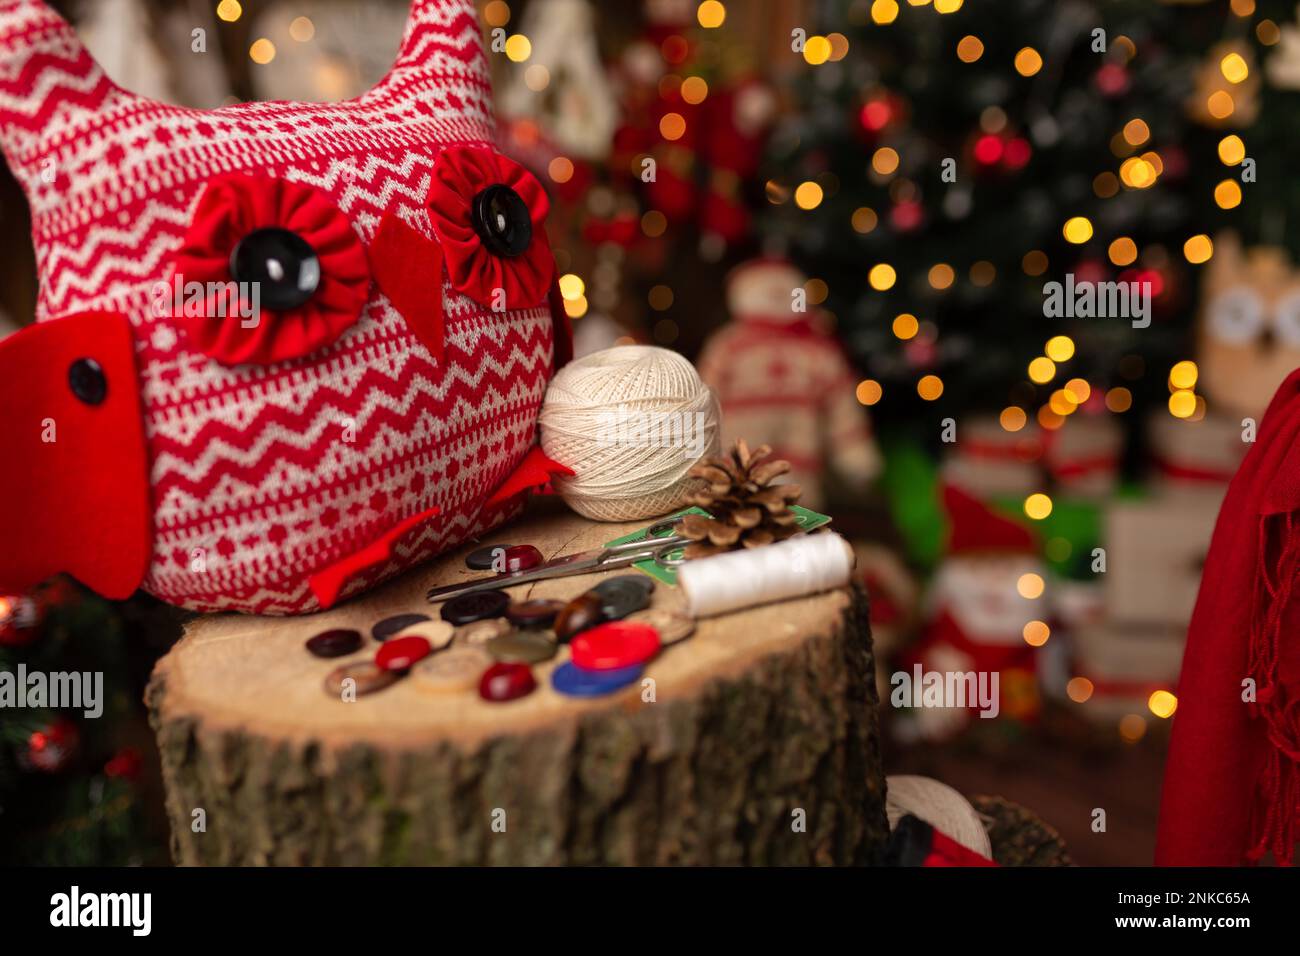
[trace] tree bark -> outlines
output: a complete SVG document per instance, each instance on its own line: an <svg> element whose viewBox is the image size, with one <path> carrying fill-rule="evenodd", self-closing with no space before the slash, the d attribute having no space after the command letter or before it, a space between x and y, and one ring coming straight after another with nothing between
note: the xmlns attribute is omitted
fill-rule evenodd
<svg viewBox="0 0 1300 956"><path fill-rule="evenodd" d="M307 618L212 617L191 624L184 639L159 663L146 696L161 753L174 858L180 864L493 864L516 865L601 864L862 864L876 861L888 837L866 598L858 587L701 621L693 638L664 650L645 672L654 681L655 701L646 701L641 684L594 702L565 698L549 688L549 663L535 668L539 689L519 702L489 705L470 692L449 697L422 694L403 683L348 704L321 690L322 676L338 662L310 659L301 642L320 630L348 625L363 630L386 615L428 609L421 597L428 586L469 576L457 554L343 608ZM534 542L549 556L602 543L636 526L602 525L555 515L529 518L507 530L511 542ZM572 597L599 580L591 575L511 589L514 597ZM673 607L681 595L660 584L654 606Z"/></svg>

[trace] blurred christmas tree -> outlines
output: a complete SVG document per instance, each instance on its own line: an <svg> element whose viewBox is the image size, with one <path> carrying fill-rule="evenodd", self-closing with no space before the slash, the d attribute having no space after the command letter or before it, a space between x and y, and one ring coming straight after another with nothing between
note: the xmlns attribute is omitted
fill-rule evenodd
<svg viewBox="0 0 1300 956"><path fill-rule="evenodd" d="M1048 429L1059 428L1074 410L1125 412L1170 401L1168 370L1189 355L1199 268L1213 255L1213 239L1224 226L1238 229L1246 243L1291 241L1300 235L1300 190L1284 172L1299 115L1294 88L1300 85L1300 41L1293 4L1243 0L1179 3L1030 0L1002 3L828 0L801 51L809 65L796 87L797 105L773 138L764 171L771 210L763 225L769 243L786 248L815 278L809 300L823 299L868 380L858 393L884 423L936 422L976 408L1005 413L1005 424L1037 419ZM1123 318L1050 319L1044 315L1044 283L1087 280L1151 283L1151 327L1137 328ZM1204 414L1204 400L1174 411L1180 418ZM1256 161L1259 181L1251 182L1242 155Z"/></svg>
<svg viewBox="0 0 1300 956"><path fill-rule="evenodd" d="M148 790L145 758L152 750L140 705L142 684L155 651L124 637L138 628L126 624L142 610L133 601L123 605L106 602L59 579L30 594L0 596L0 844L3 863L51 865L117 865L167 862L160 831L147 807ZM67 701L52 699L53 675L89 673L99 690L96 700L83 699L81 708L55 707ZM87 718L86 710L102 712Z"/></svg>

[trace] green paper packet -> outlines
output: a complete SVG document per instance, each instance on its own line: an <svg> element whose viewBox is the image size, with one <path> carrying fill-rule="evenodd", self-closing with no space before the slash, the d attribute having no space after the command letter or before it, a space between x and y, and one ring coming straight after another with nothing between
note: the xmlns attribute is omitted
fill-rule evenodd
<svg viewBox="0 0 1300 956"><path fill-rule="evenodd" d="M711 517L710 513L700 507L691 507L661 519L652 524L606 543L606 547L647 539L650 529L658 525L671 523L688 514L697 514ZM677 585L676 568L663 566L653 559L646 559L631 565L635 568L668 586L673 587ZM832 519L828 516L793 504L789 509L797 515L797 524L801 531L807 532L829 524ZM681 559L685 548L678 548L664 556L670 559ZM655 537L669 537L673 532L669 529Z"/></svg>

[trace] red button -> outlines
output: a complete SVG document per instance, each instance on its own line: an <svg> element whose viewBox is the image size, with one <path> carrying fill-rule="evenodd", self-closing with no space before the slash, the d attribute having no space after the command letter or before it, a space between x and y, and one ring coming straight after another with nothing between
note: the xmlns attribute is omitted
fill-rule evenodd
<svg viewBox="0 0 1300 956"><path fill-rule="evenodd" d="M571 642L571 658L576 666L590 670L613 670L643 663L655 655L660 648L660 638L655 628L644 623L627 621L617 621L600 625L576 635Z"/></svg>
<svg viewBox="0 0 1300 956"><path fill-rule="evenodd" d="M512 573L531 569L543 563L544 557L539 549L530 545L520 545L506 548L503 556L506 572Z"/></svg>
<svg viewBox="0 0 1300 956"><path fill-rule="evenodd" d="M375 664L381 668L392 671L406 670L431 652L431 643L423 637L413 635L396 638L385 643L376 654Z"/></svg>
<svg viewBox="0 0 1300 956"><path fill-rule="evenodd" d="M479 685L480 696L486 700L499 702L513 700L525 696L533 691L536 685L531 669L527 664L517 663L496 663L487 669L482 676Z"/></svg>

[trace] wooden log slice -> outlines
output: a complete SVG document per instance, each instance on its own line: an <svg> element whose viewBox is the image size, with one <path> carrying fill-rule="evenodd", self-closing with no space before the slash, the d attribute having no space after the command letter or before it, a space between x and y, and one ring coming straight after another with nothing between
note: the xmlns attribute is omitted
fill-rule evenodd
<svg viewBox="0 0 1300 956"><path fill-rule="evenodd" d="M372 624L398 613L439 613L423 599L427 587L480 575L465 568L464 553L484 543L533 543L549 558L600 545L641 525L599 524L543 507L484 541L419 568L372 594L328 612L293 619L224 615L198 618L156 668L146 696L161 753L174 858L181 864L862 864L876 860L887 839L874 672L865 598L857 587L703 620L692 638L661 651L638 683L607 697L583 700L563 696L550 687L550 673L569 653L533 668L539 687L527 697L506 703L487 703L475 692L429 693L412 678L349 703L325 693L323 679L337 664L373 657ZM355 628L367 637L361 651L335 660L317 659L304 649L306 639L329 628ZM601 574L515 586L512 597L569 599L600 581ZM653 595L653 607L681 608L681 592L660 584Z"/></svg>

